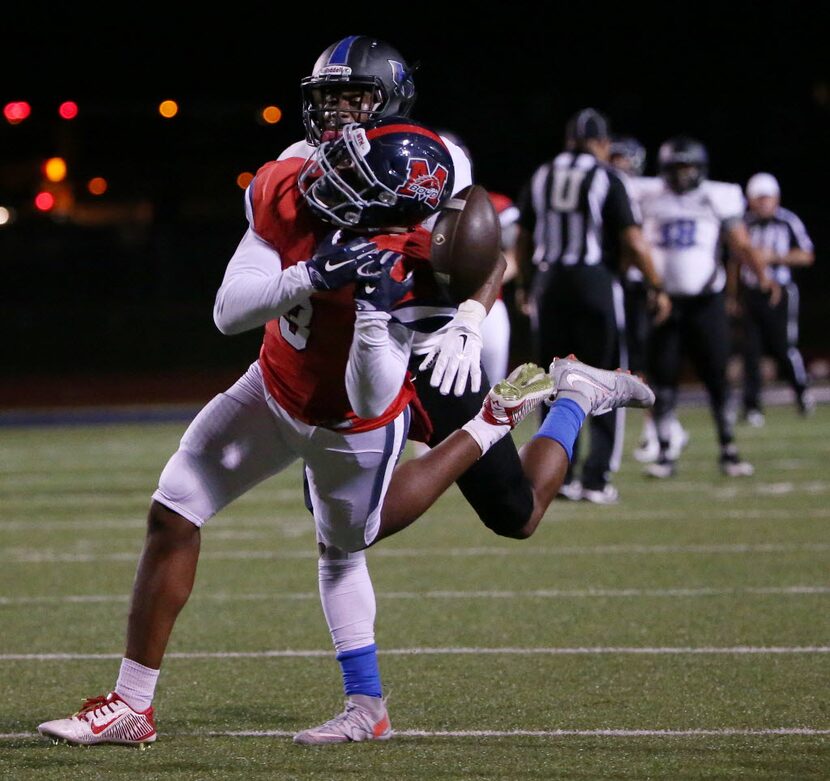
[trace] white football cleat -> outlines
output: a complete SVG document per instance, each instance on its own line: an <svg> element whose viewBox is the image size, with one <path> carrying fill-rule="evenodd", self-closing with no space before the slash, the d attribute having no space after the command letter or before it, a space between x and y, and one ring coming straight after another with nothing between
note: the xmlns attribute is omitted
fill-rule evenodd
<svg viewBox="0 0 830 781"><path fill-rule="evenodd" d="M106 695L87 699L78 712L66 718L49 721L40 724L37 729L41 734L56 741L65 741L70 744L89 745L108 743L131 745L143 745L155 741L157 736L152 707L142 712L135 711L113 691Z"/></svg>
<svg viewBox="0 0 830 781"><path fill-rule="evenodd" d="M582 498L582 486L581 481L574 479L561 485L558 491L559 495L571 501L580 501Z"/></svg>
<svg viewBox="0 0 830 781"><path fill-rule="evenodd" d="M751 463L742 460L739 455L734 445L727 445L722 451L719 460L719 465L723 474L729 477L745 477L754 475L754 468Z"/></svg>
<svg viewBox="0 0 830 781"><path fill-rule="evenodd" d="M616 504L619 499L619 492L617 488L609 482L601 489L588 489L583 486L581 493L581 499L597 504L606 505Z"/></svg>
<svg viewBox="0 0 830 781"><path fill-rule="evenodd" d="M386 740L392 737L392 730L384 699L364 695L352 695L347 698L345 710L341 714L319 726L297 733L293 738L294 743L306 745L317 745L375 740Z"/></svg>
<svg viewBox="0 0 830 781"><path fill-rule="evenodd" d="M488 393L481 411L481 416L485 421L494 425L507 425L512 429L529 414L536 409L546 400L550 398L554 390L553 380L542 368L532 363L525 363L510 373L506 379L496 384Z"/></svg>
<svg viewBox="0 0 830 781"><path fill-rule="evenodd" d="M676 473L676 461L665 456L661 456L653 463L649 464L645 467L644 472L647 476L658 479L666 479L674 477Z"/></svg>
<svg viewBox="0 0 830 781"><path fill-rule="evenodd" d="M599 369L581 362L572 354L564 359L554 358L549 371L555 385L557 395L564 391L578 393L587 399L590 406L590 414L596 416L604 414L621 407L647 408L654 405L655 395L649 386L633 374L618 369L613 371Z"/></svg>

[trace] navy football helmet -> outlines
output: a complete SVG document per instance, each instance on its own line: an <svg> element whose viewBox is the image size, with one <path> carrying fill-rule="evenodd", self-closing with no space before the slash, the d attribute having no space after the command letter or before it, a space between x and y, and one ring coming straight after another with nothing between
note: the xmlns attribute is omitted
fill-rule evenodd
<svg viewBox="0 0 830 781"><path fill-rule="evenodd" d="M703 144L695 139L683 136L679 136L662 143L658 153L658 164L659 174L673 191L680 194L696 189L708 176L708 167L709 163L707 150Z"/></svg>
<svg viewBox="0 0 830 781"><path fill-rule="evenodd" d="M334 136L345 123L365 122L391 115L407 116L411 111L416 95L412 74L415 68L409 66L397 50L383 41L367 36L348 36L328 47L317 60L310 75L301 80L302 110L307 142L314 146L327 139L327 131ZM342 92L355 93L350 101L341 101Z"/></svg>
<svg viewBox="0 0 830 781"><path fill-rule="evenodd" d="M298 177L299 189L312 210L321 218L340 227L368 230L411 227L436 214L453 191L454 172L451 154L439 136L428 128L405 117L391 116L368 123L346 124L337 138L323 142L302 168Z"/></svg>
<svg viewBox="0 0 830 781"><path fill-rule="evenodd" d="M612 165L633 176L640 176L644 173L646 160L646 149L636 138L625 136L613 138L610 149L609 158Z"/></svg>

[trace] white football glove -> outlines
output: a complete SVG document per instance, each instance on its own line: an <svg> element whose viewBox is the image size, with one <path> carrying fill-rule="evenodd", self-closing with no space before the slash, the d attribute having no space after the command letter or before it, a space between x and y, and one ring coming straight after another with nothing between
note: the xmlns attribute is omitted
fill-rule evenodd
<svg viewBox="0 0 830 781"><path fill-rule="evenodd" d="M483 305L473 300L467 300L460 305L454 318L446 328L444 335L425 357L419 367L421 371L433 366L430 382L431 387L439 387L440 394L447 395L452 388L454 395L460 396L464 394L469 378L472 392L479 392L481 384L480 354L482 349L482 340L479 328L487 313Z"/></svg>

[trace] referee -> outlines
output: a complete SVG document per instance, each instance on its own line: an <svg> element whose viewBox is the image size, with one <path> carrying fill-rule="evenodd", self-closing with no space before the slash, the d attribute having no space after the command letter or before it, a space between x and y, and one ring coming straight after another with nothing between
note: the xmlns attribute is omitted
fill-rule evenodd
<svg viewBox="0 0 830 781"><path fill-rule="evenodd" d="M743 403L745 420L752 426L761 426L764 422L761 395L760 359L763 352L769 353L776 363L779 375L792 387L800 414L805 415L812 413L815 404L808 389L808 379L802 356L797 346L798 330L799 291L793 279L792 268L812 265L815 257L812 242L801 220L792 212L780 206L780 189L777 179L769 173L757 173L748 180L746 187L748 209L744 217L752 244L762 255L768 274L781 286L781 299L772 307L768 296L760 290L758 280L752 269L745 265L740 268L743 310L744 344L744 372Z"/></svg>
<svg viewBox="0 0 830 781"><path fill-rule="evenodd" d="M517 201L520 211L517 257L522 273L524 291L528 298L534 347L538 362L546 367L554 357L574 353L581 360L601 368L626 367L623 296L618 274L623 260L641 269L661 318L667 316L670 302L653 267L649 248L642 235L640 221L620 174L607 164L611 146L608 123L602 113L587 107L572 117L566 128L566 150L536 169ZM618 491L610 482L610 475L620 467L625 413L617 411L590 420L590 451L577 478L574 472L577 450L561 493L569 499L583 499L601 504L617 502Z"/></svg>

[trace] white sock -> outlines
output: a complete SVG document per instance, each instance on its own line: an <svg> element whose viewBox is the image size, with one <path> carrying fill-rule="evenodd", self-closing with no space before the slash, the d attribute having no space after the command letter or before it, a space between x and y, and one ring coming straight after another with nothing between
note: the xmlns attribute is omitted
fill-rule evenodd
<svg viewBox="0 0 830 781"><path fill-rule="evenodd" d="M463 425L462 428L465 431L474 439L481 449L482 455L488 451L493 445L510 432L510 425L499 425L488 423L478 415Z"/></svg>
<svg viewBox="0 0 830 781"><path fill-rule="evenodd" d="M374 624L376 612L375 594L368 570L364 551L348 553L329 547L318 561L318 580L322 607L337 653L364 647L374 643Z"/></svg>
<svg viewBox="0 0 830 781"><path fill-rule="evenodd" d="M151 706L160 670L146 667L130 659L123 658L118 678L115 687L115 692L120 696L136 711L142 712Z"/></svg>

